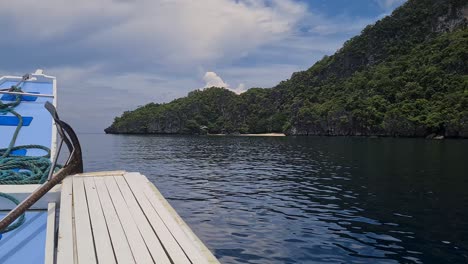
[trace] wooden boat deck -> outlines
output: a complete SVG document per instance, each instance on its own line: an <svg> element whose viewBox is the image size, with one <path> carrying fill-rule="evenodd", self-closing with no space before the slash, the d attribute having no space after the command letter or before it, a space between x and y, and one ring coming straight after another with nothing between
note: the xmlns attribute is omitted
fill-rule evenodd
<svg viewBox="0 0 468 264"><path fill-rule="evenodd" d="M114 172L101 172L75 175L67 177L62 184L60 203L60 211L56 258L57 264L81 263L219 263L211 253L178 215L156 188L146 177L138 173L128 173L121 171Z"/></svg>

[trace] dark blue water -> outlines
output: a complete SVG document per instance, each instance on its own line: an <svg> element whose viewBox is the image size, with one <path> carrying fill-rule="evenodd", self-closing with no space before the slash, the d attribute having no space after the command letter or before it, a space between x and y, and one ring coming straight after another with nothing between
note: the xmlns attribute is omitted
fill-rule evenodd
<svg viewBox="0 0 468 264"><path fill-rule="evenodd" d="M155 184L196 233L223 263L468 263L468 140L433 141L421 139L390 139L305 137L295 138L125 136L93 134L82 134L86 171L123 169L142 172Z"/></svg>

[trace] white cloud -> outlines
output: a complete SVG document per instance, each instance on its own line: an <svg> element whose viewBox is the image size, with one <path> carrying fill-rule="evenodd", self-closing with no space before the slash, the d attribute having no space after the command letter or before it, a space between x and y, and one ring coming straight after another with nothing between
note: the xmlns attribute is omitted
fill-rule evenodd
<svg viewBox="0 0 468 264"><path fill-rule="evenodd" d="M217 73L213 72L206 72L203 78L205 82L205 87L203 88L216 87L221 87L226 88L238 94L245 92L247 89L245 85L246 84L241 83L235 88L230 87L230 85L223 80Z"/></svg>
<svg viewBox="0 0 468 264"><path fill-rule="evenodd" d="M228 86L228 84L224 82L220 76L219 76L214 72L206 72L203 78L206 84L205 83L205 88L212 87L222 87L227 88Z"/></svg>
<svg viewBox="0 0 468 264"><path fill-rule="evenodd" d="M11 22L12 32L22 38L32 39L45 42L60 39L75 39L72 43L67 44L70 49L78 47L93 50L93 55L97 54L118 63L137 60L147 62L154 61L176 67L181 65L202 63L235 58L248 51L269 42L281 39L293 30L295 25L306 13L306 6L291 0L201 0L197 1L187 0L151 0L129 1L95 0L83 0L70 2L59 0L43 0L38 5L36 0L25 0L21 1L12 1L0 8L0 16ZM66 49L66 45L59 48Z"/></svg>

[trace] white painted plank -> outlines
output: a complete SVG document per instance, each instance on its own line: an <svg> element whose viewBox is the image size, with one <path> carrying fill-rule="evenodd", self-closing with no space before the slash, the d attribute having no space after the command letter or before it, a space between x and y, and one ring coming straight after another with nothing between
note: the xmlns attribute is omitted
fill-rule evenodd
<svg viewBox="0 0 468 264"><path fill-rule="evenodd" d="M143 239L138 229L137 225L132 218L131 213L129 209L126 205L125 201L113 177L104 177L104 181L108 190L115 208L118 215L127 238L128 242L133 253L135 259L138 264L154 263L147 248Z"/></svg>
<svg viewBox="0 0 468 264"><path fill-rule="evenodd" d="M154 260L158 260L157 263L171 263L162 246L160 240L162 241L164 246L170 255L174 263L182 264L185 263L190 264L184 253L161 221L160 226L158 228L165 231L165 233L156 231L155 233L151 225L139 205L128 185L124 177L114 177L120 190L131 213L133 218L136 223L151 254Z"/></svg>
<svg viewBox="0 0 468 264"><path fill-rule="evenodd" d="M144 176L138 173L126 173L124 176L132 190L135 192L143 192L148 200L173 236L177 241L191 261L194 263L219 263L209 251L177 214L165 199L159 194L155 193L156 189L152 183Z"/></svg>
<svg viewBox="0 0 468 264"><path fill-rule="evenodd" d="M116 263L114 253L110 239L107 226L96 189L93 177L85 177L83 180L84 182L90 217L91 222L91 226L96 250L97 259L99 263L106 263L112 264Z"/></svg>
<svg viewBox="0 0 468 264"><path fill-rule="evenodd" d="M117 262L119 263L130 264L135 263L135 261L122 226L115 209L110 196L107 188L102 177L95 177L94 180L97 191L104 215L108 229Z"/></svg>
<svg viewBox="0 0 468 264"><path fill-rule="evenodd" d="M54 203L50 203L49 202L47 214L48 212L47 219L46 235L45 254L45 259L44 263L47 264L54 264L55 248L55 232L56 224L55 226L56 216L55 212L56 210L56 204Z"/></svg>
<svg viewBox="0 0 468 264"><path fill-rule="evenodd" d="M97 263L95 251L94 241L91 229L91 225L89 217L89 213L88 209L87 200L82 177L73 176L73 189L74 209L75 221L77 257L79 263L84 263L88 264Z"/></svg>
<svg viewBox="0 0 468 264"><path fill-rule="evenodd" d="M76 263L74 260L74 247L73 224L73 195L72 188L73 182L71 176L64 178L62 185L60 208L59 227L57 254L57 264L71 264Z"/></svg>

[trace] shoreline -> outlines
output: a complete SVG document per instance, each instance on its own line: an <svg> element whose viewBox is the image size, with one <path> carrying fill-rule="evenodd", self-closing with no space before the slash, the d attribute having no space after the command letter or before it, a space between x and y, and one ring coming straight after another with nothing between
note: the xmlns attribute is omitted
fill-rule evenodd
<svg viewBox="0 0 468 264"><path fill-rule="evenodd" d="M78 133L81 134L94 134L117 135L130 135L153 136L214 136L243 137L335 137L358 138L371 138L375 139L380 138L389 138L402 139L406 138L411 139L422 139L439 141L440 140L467 140L468 137L454 137L438 135L439 136L406 136L378 135L328 135L312 134L306 135L302 134L296 135L288 135L284 133L260 133L256 134L252 133L244 134L195 134L173 133Z"/></svg>
<svg viewBox="0 0 468 264"><path fill-rule="evenodd" d="M207 136L230 136L247 137L283 137L287 136L283 133L261 133L257 134L207 134Z"/></svg>

